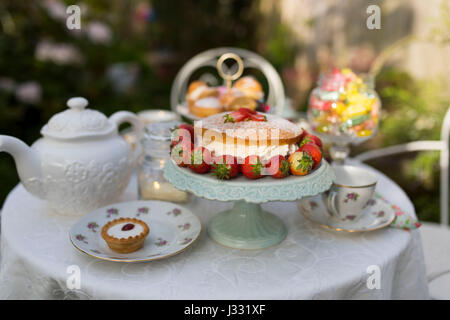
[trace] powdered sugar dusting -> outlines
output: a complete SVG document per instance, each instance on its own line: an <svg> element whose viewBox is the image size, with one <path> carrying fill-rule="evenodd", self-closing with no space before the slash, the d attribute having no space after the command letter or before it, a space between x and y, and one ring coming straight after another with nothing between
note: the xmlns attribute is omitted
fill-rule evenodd
<svg viewBox="0 0 450 320"><path fill-rule="evenodd" d="M262 113L267 116L267 121L245 121L233 123L231 122L224 123L224 115L230 112L223 112L195 122L194 125L197 128L201 128L213 130L219 133L225 134L228 136L240 139L248 139L253 140L260 139L265 136L272 139L276 138L280 139L299 136L302 132L302 128L299 126L281 117L274 115Z"/></svg>

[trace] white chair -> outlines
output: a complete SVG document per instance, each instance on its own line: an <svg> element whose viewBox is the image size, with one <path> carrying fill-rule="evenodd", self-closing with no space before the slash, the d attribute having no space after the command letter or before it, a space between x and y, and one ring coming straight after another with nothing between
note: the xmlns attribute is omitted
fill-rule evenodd
<svg viewBox="0 0 450 320"><path fill-rule="evenodd" d="M448 225L449 221L449 151L450 129L450 109L449 107L444 119L441 131L441 141L418 141L365 152L355 157L358 160L363 162L372 159L408 152L434 150L440 150L440 224L432 223L423 223L420 231L424 252L431 297L435 299L450 299L450 229Z"/></svg>

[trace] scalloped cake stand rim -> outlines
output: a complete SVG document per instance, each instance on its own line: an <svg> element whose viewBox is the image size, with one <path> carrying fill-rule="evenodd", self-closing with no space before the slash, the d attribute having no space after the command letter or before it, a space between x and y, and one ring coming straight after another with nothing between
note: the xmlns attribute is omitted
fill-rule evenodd
<svg viewBox="0 0 450 320"><path fill-rule="evenodd" d="M312 196L325 191L330 187L334 178L334 173L330 165L324 159L319 167L309 175L301 177L291 176L281 180L266 177L256 180L249 180L242 176L230 181L222 181L210 176L193 173L186 168L180 168L171 160L166 163L164 170L164 177L176 187L182 190L192 192L197 196L212 200L227 201L236 201L233 208L220 213L209 221L208 232L210 237L216 242L224 246L239 249L262 249L276 245L283 241L287 234L287 230L282 220L272 213L262 210L260 203L272 201L294 201L306 196ZM283 190L288 190L292 193L287 196L283 194Z"/></svg>
<svg viewBox="0 0 450 320"><path fill-rule="evenodd" d="M262 203L274 201L295 201L307 196L313 196L328 190L334 179L334 173L332 167L327 161L323 159L320 166L311 173L305 176L292 176L282 179L276 179L269 177L265 177L255 180L251 180L241 176L232 180L220 180L207 174L199 174L192 172L187 168L178 167L173 160L168 161L164 168L164 177L176 187L181 190L191 192L197 196L210 200L227 201L233 201L244 200L250 203ZM231 195L222 193L207 194L208 191L202 188L194 189L194 182L200 182L224 189L244 191L246 193L240 193ZM172 170L191 179L189 185L182 186L176 181L176 177L172 177L170 171ZM266 199L255 198L256 194L255 189L262 191L267 190L268 186L272 188ZM294 187L297 194L289 195L279 193L283 188ZM314 190L301 187L310 184L318 189ZM242 190L243 187L252 189ZM277 190L272 189L277 187Z"/></svg>

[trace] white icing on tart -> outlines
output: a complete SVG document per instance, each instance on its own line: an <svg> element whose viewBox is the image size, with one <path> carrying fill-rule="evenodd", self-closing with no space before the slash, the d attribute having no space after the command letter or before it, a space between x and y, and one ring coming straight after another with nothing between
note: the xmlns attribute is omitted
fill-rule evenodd
<svg viewBox="0 0 450 320"><path fill-rule="evenodd" d="M127 222L124 222L118 223L110 227L107 231L108 235L119 239L124 238L132 237L136 236L140 234L144 231L144 227L140 224L126 221ZM134 225L134 227L130 230L122 230L124 226L130 224Z"/></svg>

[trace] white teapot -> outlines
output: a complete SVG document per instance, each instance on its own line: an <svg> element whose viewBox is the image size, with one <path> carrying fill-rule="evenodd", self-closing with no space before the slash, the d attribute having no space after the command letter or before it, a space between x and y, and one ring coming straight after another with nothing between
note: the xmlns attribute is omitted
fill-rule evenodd
<svg viewBox="0 0 450 320"><path fill-rule="evenodd" d="M49 205L59 213L66 215L83 215L99 207L104 206L117 200L127 186L136 163L137 156L130 146L118 133L118 126L125 121L131 123L138 136L143 127L135 114L125 111L117 112L109 118L97 111L85 108L88 104L87 100L78 96L67 101L69 109L55 115L50 120L41 130L43 137L35 142L31 148L20 140L13 137L0 135L0 150L11 154L14 158L20 179L27 191L40 198L48 201Z"/></svg>

